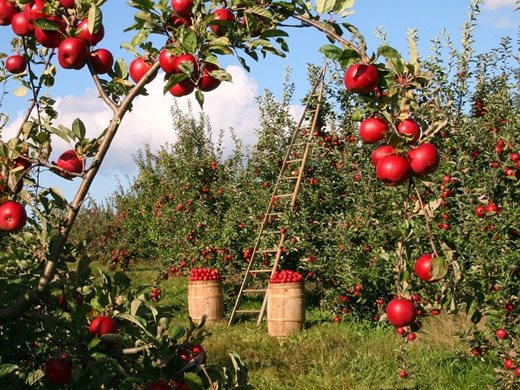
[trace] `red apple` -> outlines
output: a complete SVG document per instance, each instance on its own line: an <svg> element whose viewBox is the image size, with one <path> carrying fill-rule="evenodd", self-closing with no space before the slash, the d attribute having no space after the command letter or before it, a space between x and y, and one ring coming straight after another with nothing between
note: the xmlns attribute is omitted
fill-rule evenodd
<svg viewBox="0 0 520 390"><path fill-rule="evenodd" d="M28 20L23 12L19 12L14 15L11 21L11 26L14 33L19 36L30 36L34 35L34 25Z"/></svg>
<svg viewBox="0 0 520 390"><path fill-rule="evenodd" d="M25 208L21 204L16 201L8 201L0 204L0 230L11 232L18 231L24 227L27 221L27 214Z"/></svg>
<svg viewBox="0 0 520 390"><path fill-rule="evenodd" d="M60 65L65 69L81 69L86 63L89 53L88 49L84 41L82 39L71 37L63 40L60 44L58 48L58 60Z"/></svg>
<svg viewBox="0 0 520 390"><path fill-rule="evenodd" d="M415 264L414 271L416 274L421 280L429 282L432 278L430 273L431 269L431 265L432 255L428 253L422 255L417 259Z"/></svg>
<svg viewBox="0 0 520 390"><path fill-rule="evenodd" d="M89 32L88 27L88 19L84 19L78 24L77 29L77 37L83 40L86 44L90 46L94 46L98 43L103 39L105 33L103 24L100 24L97 30L92 33Z"/></svg>
<svg viewBox="0 0 520 390"><path fill-rule="evenodd" d="M180 16L186 16L190 14L191 14L193 7L194 3L193 0L171 0L171 5L174 11Z"/></svg>
<svg viewBox="0 0 520 390"><path fill-rule="evenodd" d="M219 8L213 12L213 18L210 23L210 28L212 32L218 36L224 36L228 30L231 23L235 21L236 18L232 11L226 8Z"/></svg>
<svg viewBox="0 0 520 390"><path fill-rule="evenodd" d="M25 71L27 67L27 63L24 57L21 55L15 54L17 55L12 55L6 58L5 66L7 71L11 73L16 74L21 73Z"/></svg>
<svg viewBox="0 0 520 390"><path fill-rule="evenodd" d="M413 149L409 151L408 156L410 167L414 174L421 176L433 173L438 167L440 162L440 158L439 153L435 145L428 143L424 143Z"/></svg>
<svg viewBox="0 0 520 390"><path fill-rule="evenodd" d="M33 21L40 18L44 18L48 16L43 11L44 6L45 8L45 0L35 0L31 2L26 4L24 8L24 13L28 21L32 22Z"/></svg>
<svg viewBox="0 0 520 390"><path fill-rule="evenodd" d="M186 26L191 26L193 23L192 19L191 14L186 16L177 16L176 14L172 13L169 18L174 27L178 27L183 25Z"/></svg>
<svg viewBox="0 0 520 390"><path fill-rule="evenodd" d="M0 26L5 26L11 24L11 22L15 14L17 13L17 9L15 5L11 2L7 0L0 0Z"/></svg>
<svg viewBox="0 0 520 390"><path fill-rule="evenodd" d="M476 207L475 212L475 213L478 218L482 218L486 216L486 210L485 206L481 205L480 205Z"/></svg>
<svg viewBox="0 0 520 390"><path fill-rule="evenodd" d="M173 67L173 73L184 73L183 69L187 71L187 70L192 69L190 74L198 72L198 66L197 59L191 54L182 54L175 57Z"/></svg>
<svg viewBox="0 0 520 390"><path fill-rule="evenodd" d="M189 79L186 79L174 85L170 89L169 91L172 95L176 97L180 97L188 95L192 93L195 88L195 84Z"/></svg>
<svg viewBox="0 0 520 390"><path fill-rule="evenodd" d="M377 164L376 171L376 175L383 183L387 185L394 186L399 185L405 182L409 177L411 172L410 167L408 161L404 157L397 155L387 155Z"/></svg>
<svg viewBox="0 0 520 390"><path fill-rule="evenodd" d="M211 76L211 72L221 69L218 66L211 63L206 63L203 68L202 74L199 80L197 85L200 90L206 92L211 91L215 89L221 84L220 80Z"/></svg>
<svg viewBox="0 0 520 390"><path fill-rule="evenodd" d="M387 144L376 147L372 152L371 157L374 167L377 167L378 164L385 156L390 155L395 155L397 152L395 148L391 145L385 145Z"/></svg>
<svg viewBox="0 0 520 390"><path fill-rule="evenodd" d="M34 34L36 39L39 43L45 47L50 48L57 48L62 41L66 38L65 33L66 26L62 20L58 18L53 17L48 19L48 21L53 22L60 30L45 30L37 27Z"/></svg>
<svg viewBox="0 0 520 390"><path fill-rule="evenodd" d="M112 333L117 333L118 329L113 319L109 317L105 316L98 316L93 319L89 327L89 333L93 336L101 336L105 334Z"/></svg>
<svg viewBox="0 0 520 390"><path fill-rule="evenodd" d="M361 94L370 94L379 83L379 73L377 67L371 64L356 63L352 65L345 71L344 78L344 83L347 90L353 92Z"/></svg>
<svg viewBox="0 0 520 390"><path fill-rule="evenodd" d="M80 174L83 170L84 166L84 162L82 158L77 154L75 150L71 149L63 153L58 159L56 165L66 171L73 173Z"/></svg>
<svg viewBox="0 0 520 390"><path fill-rule="evenodd" d="M109 50L100 48L90 53L90 57L89 57L92 67L96 74L105 74L109 72L112 68L114 61L113 55Z"/></svg>
<svg viewBox="0 0 520 390"><path fill-rule="evenodd" d="M168 384L167 382L161 381L157 381L155 382L150 383L146 386L146 390L170 390L171 388Z"/></svg>
<svg viewBox="0 0 520 390"><path fill-rule="evenodd" d="M385 135L388 130L388 124L383 118L379 117L375 117L371 118L368 118L362 121L359 129L360 137L362 141L368 144L373 144L384 139Z"/></svg>
<svg viewBox="0 0 520 390"><path fill-rule="evenodd" d="M505 328L501 328L497 330L496 331L495 333L497 338L502 340L507 338L508 334L507 330L503 329Z"/></svg>
<svg viewBox="0 0 520 390"><path fill-rule="evenodd" d="M409 143L415 143L418 141L421 134L421 129L418 123L412 118L408 118L398 124L397 128L398 132L410 139Z"/></svg>
<svg viewBox="0 0 520 390"><path fill-rule="evenodd" d="M406 299L400 298L395 298L389 302L386 309L386 313L390 323L397 327L403 327L411 324L415 319L416 315L416 311L415 306L412 301Z"/></svg>
<svg viewBox="0 0 520 390"><path fill-rule="evenodd" d="M513 363L513 359L511 358L506 358L504 362L504 368L508 370L514 369L513 368L514 364Z"/></svg>
<svg viewBox="0 0 520 390"><path fill-rule="evenodd" d="M169 74L174 73L175 65L175 61L176 55L172 52L166 49L164 49L160 52L159 57L159 64L161 68L165 73Z"/></svg>
<svg viewBox="0 0 520 390"><path fill-rule="evenodd" d="M67 9L74 8L75 4L75 0L59 0L60 5L63 7Z"/></svg>
<svg viewBox="0 0 520 390"><path fill-rule="evenodd" d="M152 66L152 65L143 58L142 57L138 57L131 62L129 70L130 76L135 83L138 83L144 76ZM156 73L150 77L147 82L152 81L156 74Z"/></svg>
<svg viewBox="0 0 520 390"><path fill-rule="evenodd" d="M52 384L59 385L64 385L69 383L71 379L72 373L72 363L65 357L52 357L47 360L45 364L44 371L47 378Z"/></svg>

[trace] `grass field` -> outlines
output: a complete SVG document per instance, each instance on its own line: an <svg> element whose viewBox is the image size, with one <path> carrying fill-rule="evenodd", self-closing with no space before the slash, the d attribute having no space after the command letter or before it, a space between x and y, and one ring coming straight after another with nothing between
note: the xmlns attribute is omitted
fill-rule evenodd
<svg viewBox="0 0 520 390"><path fill-rule="evenodd" d="M425 319L423 326L415 341L406 344L393 328L385 324L363 323L356 321L345 321L339 324L331 322L331 313L322 313L318 308L307 308L306 330L281 340L268 336L266 322L257 328L255 320L242 321L228 328L226 321L208 327L213 334L205 343L209 363L228 364L228 350L239 354L248 368L250 383L256 389L274 390L361 389L485 389L494 384L495 376L493 364L470 356L469 347L460 341L456 334L469 324L462 319L444 315ZM187 324L187 282L182 279L171 279L160 283L162 291L161 305L171 305L179 310L178 323ZM132 275L135 283L149 283L157 274L140 270ZM404 360L409 377L405 379L398 377Z"/></svg>

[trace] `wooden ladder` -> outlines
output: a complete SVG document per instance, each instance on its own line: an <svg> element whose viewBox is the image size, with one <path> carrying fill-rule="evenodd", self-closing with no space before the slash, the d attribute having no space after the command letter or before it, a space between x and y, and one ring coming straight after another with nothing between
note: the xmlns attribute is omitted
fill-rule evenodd
<svg viewBox="0 0 520 390"><path fill-rule="evenodd" d="M272 276L278 267L286 237L286 229L266 229L271 222L291 212L295 204L300 187L305 166L310 152L312 139L316 130L324 88L324 80L326 69L325 64L307 99L307 102L301 117L288 145L284 159L266 211L263 217L243 281L229 320L228 325L232 324L236 318L237 314L258 314L257 326L261 324L267 305L267 289L268 281L265 276ZM263 294L263 302L261 308L249 310L239 309L243 298L247 294ZM254 266L256 262L260 264L259 257L264 257L274 255L272 268ZM258 288L252 288L250 284L251 276L264 275L264 284ZM284 210L279 210L280 205L283 201Z"/></svg>

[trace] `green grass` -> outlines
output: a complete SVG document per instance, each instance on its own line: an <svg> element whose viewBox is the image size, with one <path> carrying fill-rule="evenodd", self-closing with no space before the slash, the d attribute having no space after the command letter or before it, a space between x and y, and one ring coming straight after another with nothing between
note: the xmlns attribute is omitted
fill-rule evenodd
<svg viewBox="0 0 520 390"><path fill-rule="evenodd" d="M239 354L248 368L250 381L254 388L263 390L374 389L483 389L493 385L495 375L492 364L470 357L466 346L454 335L465 323L447 315L426 319L416 341L405 345L392 327L380 324L346 321L340 324L330 323L330 313L322 313L317 309L307 309L307 328L303 331L281 340L268 336L265 321L259 329L254 321L243 321L228 328L226 320L210 327L213 334L205 343L209 362L223 365L228 363L228 350ZM159 282L163 293L161 304L176 307L179 311L178 321L187 325L187 282L181 278ZM131 274L135 284L153 282L156 273L140 270ZM405 356L409 377L403 380L398 375L402 365L401 356Z"/></svg>

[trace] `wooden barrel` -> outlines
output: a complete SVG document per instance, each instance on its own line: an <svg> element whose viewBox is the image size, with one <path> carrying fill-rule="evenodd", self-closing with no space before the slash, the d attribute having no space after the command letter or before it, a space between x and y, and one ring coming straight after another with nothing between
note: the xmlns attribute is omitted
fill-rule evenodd
<svg viewBox="0 0 520 390"><path fill-rule="evenodd" d="M210 280L208 281L189 281L188 286L188 306L189 316L196 322L200 322L203 315L206 315L206 324L212 324L224 318L224 308L222 282L219 280Z"/></svg>
<svg viewBox="0 0 520 390"><path fill-rule="evenodd" d="M285 337L292 333L303 329L305 320L305 299L303 283L296 283L270 283L267 294L267 313L268 331L269 335L276 337Z"/></svg>

